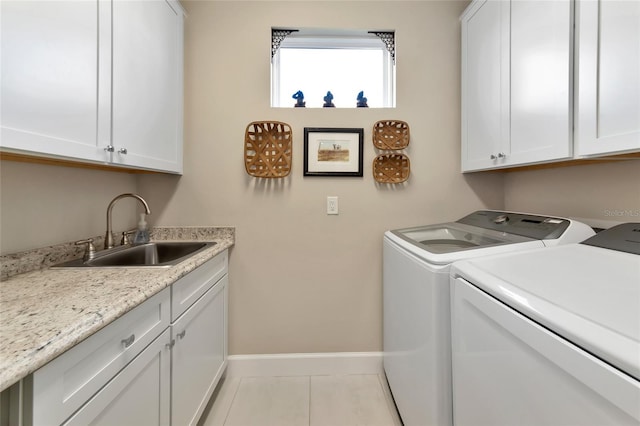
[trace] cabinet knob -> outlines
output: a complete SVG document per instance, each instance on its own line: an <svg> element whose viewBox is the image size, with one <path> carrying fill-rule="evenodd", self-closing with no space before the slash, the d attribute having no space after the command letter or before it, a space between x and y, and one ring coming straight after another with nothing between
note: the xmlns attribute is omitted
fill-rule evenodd
<svg viewBox="0 0 640 426"><path fill-rule="evenodd" d="M498 158L506 158L506 154L505 154L501 152L502 153L498 153Z"/></svg>
<svg viewBox="0 0 640 426"><path fill-rule="evenodd" d="M126 155L128 151L127 150L126 148L120 148L118 151L119 155L120 154Z"/></svg>
<svg viewBox="0 0 640 426"><path fill-rule="evenodd" d="M182 339L184 338L186 334L186 330L183 330L183 331L177 334L178 339Z"/></svg>
<svg viewBox="0 0 640 426"><path fill-rule="evenodd" d="M124 346L126 348L128 348L135 340L135 336L133 333L132 335L125 339L122 339L121 342Z"/></svg>
<svg viewBox="0 0 640 426"><path fill-rule="evenodd" d="M491 154L490 157L491 160L496 160L497 158L497 156L493 154Z"/></svg>
<svg viewBox="0 0 640 426"><path fill-rule="evenodd" d="M114 152L115 149L114 146L110 145L106 145L108 146L104 148L105 151L110 152Z"/></svg>

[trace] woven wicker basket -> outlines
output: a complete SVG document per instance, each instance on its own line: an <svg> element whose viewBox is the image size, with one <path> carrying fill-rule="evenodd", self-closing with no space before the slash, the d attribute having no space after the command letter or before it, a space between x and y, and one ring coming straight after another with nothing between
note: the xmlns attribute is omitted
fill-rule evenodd
<svg viewBox="0 0 640 426"><path fill-rule="evenodd" d="M382 120L384 121L379 121L374 124L372 134L374 146L379 149L386 150L397 150L406 148L409 144L410 140L410 132L408 123L397 120Z"/></svg>
<svg viewBox="0 0 640 426"><path fill-rule="evenodd" d="M408 157L403 154L391 153L393 154L381 154L376 157L373 162L373 176L376 181L382 183L392 183L394 184L401 183L407 180L410 174L410 162Z"/></svg>
<svg viewBox="0 0 640 426"><path fill-rule="evenodd" d="M292 134L291 127L286 123L274 121L257 121L249 124L246 129L245 134L245 146L244 151L245 163L245 167L248 174L255 177L268 178L280 178L288 176L291 170L292 156Z"/></svg>

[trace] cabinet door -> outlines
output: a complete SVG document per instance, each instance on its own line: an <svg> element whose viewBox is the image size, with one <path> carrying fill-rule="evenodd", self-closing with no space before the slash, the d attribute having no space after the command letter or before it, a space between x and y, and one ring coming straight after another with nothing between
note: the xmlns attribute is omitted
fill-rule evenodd
<svg viewBox="0 0 640 426"><path fill-rule="evenodd" d="M138 426L153 425L169 425L170 415L170 330L168 328L133 361L102 389L64 424L69 426L74 425L134 425Z"/></svg>
<svg viewBox="0 0 640 426"><path fill-rule="evenodd" d="M543 1L535 0L511 1L510 74L510 145L509 154L505 160L507 164L524 164L569 158L572 153L572 121L571 117L572 99L572 2L568 0Z"/></svg>
<svg viewBox="0 0 640 426"><path fill-rule="evenodd" d="M108 61L99 60L100 44L108 43L109 37L102 37L105 28L98 26L99 14L109 14L102 1L0 1L1 33L1 130L0 145L3 149L29 153L39 153L99 161L107 161L107 154L99 144L100 138L108 143L108 126L98 128L98 116L108 110L109 92L102 91L98 83L100 76L110 74Z"/></svg>
<svg viewBox="0 0 640 426"><path fill-rule="evenodd" d="M32 416L35 424L52 423L59 424L83 405L126 366L165 329L170 325L170 288L165 289L72 348L33 373L30 380L33 405Z"/></svg>
<svg viewBox="0 0 640 426"><path fill-rule="evenodd" d="M578 156L619 153L640 150L640 1L583 0L577 2L578 84L576 120L577 124L576 144Z"/></svg>
<svg viewBox="0 0 640 426"><path fill-rule="evenodd" d="M509 2L494 0L486 0L473 3L464 13L462 20L462 170L467 171L493 167L504 162L505 149L508 145L509 131L509 101L508 97L509 59ZM498 153L504 154L498 159Z"/></svg>
<svg viewBox="0 0 640 426"><path fill-rule="evenodd" d="M171 419L173 425L187 425L196 424L215 388L226 366L227 354L226 340L227 316L227 287L228 277L225 276L181 316L172 326L172 335L175 342L172 351L172 384Z"/></svg>
<svg viewBox="0 0 640 426"><path fill-rule="evenodd" d="M113 93L112 144L115 148L114 163L181 173L182 169L182 72L183 12L178 4L162 0L146 1L113 1L113 70L112 89Z"/></svg>

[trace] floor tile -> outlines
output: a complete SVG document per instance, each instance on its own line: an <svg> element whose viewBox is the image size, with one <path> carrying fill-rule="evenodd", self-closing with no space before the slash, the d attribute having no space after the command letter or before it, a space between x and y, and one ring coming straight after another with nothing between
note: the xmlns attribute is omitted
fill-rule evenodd
<svg viewBox="0 0 640 426"><path fill-rule="evenodd" d="M223 426L237 392L241 379L242 378L236 377L230 378L226 377L219 384L202 416L201 420L198 422L198 426Z"/></svg>
<svg viewBox="0 0 640 426"><path fill-rule="evenodd" d="M378 375L348 375L346 376L311 376L311 395L310 426L391 426L397 423L391 413Z"/></svg>
<svg viewBox="0 0 640 426"><path fill-rule="evenodd" d="M241 379L225 421L224 426L309 426L309 376L305 377L265 377L245 378Z"/></svg>

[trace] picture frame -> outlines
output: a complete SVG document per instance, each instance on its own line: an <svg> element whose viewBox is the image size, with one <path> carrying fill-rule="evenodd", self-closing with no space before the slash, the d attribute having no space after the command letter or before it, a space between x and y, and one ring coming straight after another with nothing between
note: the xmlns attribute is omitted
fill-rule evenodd
<svg viewBox="0 0 640 426"><path fill-rule="evenodd" d="M304 128L304 176L332 176L363 177L363 150L364 128Z"/></svg>

